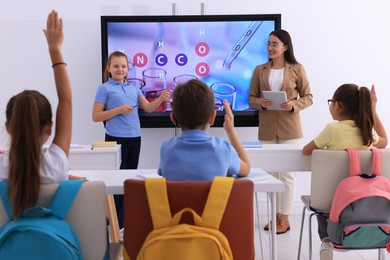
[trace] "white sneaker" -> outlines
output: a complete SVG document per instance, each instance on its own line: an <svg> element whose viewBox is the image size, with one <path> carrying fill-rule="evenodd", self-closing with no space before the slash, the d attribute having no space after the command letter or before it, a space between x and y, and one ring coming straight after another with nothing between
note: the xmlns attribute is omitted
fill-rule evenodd
<svg viewBox="0 0 390 260"><path fill-rule="evenodd" d="M124 232L124 228L120 229L120 237L123 241Z"/></svg>
<svg viewBox="0 0 390 260"><path fill-rule="evenodd" d="M333 258L333 248L332 246L329 238L324 238L322 241L321 247L320 250L320 260L332 260Z"/></svg>

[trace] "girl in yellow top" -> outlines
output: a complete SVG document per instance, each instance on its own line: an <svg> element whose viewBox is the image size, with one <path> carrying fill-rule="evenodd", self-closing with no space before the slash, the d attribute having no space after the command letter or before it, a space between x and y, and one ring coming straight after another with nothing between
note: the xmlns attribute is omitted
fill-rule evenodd
<svg viewBox="0 0 390 260"><path fill-rule="evenodd" d="M376 110L376 105L377 101L374 84L371 91L366 87L359 87L353 84L344 84L335 91L333 98L328 100L329 108L332 118L338 122L329 123L319 135L313 140L303 147L303 154L310 155L314 149L318 149L325 148L333 150L345 150L346 148L363 149L369 149L373 146L379 148L383 148L387 146L387 137L386 132Z"/></svg>
<svg viewBox="0 0 390 260"><path fill-rule="evenodd" d="M374 146L378 148L385 148L388 142L386 132L376 110L377 99L374 84L370 90L365 87L359 87L353 84L344 84L335 91L333 98L328 100L329 110L334 120L338 122L329 123L319 135L313 140L303 147L303 154L310 155L314 149L326 148L332 150L344 150L348 148L361 149L369 149ZM327 233L327 220L328 216L317 215L318 225L318 230L320 238L322 242L320 254L321 260L331 260L333 257L332 247L330 245L330 240Z"/></svg>

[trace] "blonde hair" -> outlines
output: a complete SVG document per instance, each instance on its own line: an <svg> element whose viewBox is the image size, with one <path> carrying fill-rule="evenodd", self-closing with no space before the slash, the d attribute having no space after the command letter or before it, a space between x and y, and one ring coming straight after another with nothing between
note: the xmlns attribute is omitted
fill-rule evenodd
<svg viewBox="0 0 390 260"><path fill-rule="evenodd" d="M118 51L114 51L116 52L111 53L107 59L105 69L103 78L104 82L108 81L109 77L111 77L111 73L107 70L107 68L110 64L113 57L122 57L126 58L126 63L128 63L128 59L127 55L122 52Z"/></svg>

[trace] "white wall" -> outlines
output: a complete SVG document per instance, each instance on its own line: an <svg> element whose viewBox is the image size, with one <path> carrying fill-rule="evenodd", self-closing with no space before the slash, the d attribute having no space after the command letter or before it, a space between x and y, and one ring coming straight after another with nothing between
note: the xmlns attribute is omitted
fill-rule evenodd
<svg viewBox="0 0 390 260"><path fill-rule="evenodd" d="M386 70L387 60L390 56L390 36L387 29L390 20L386 1L339 0L318 1L298 0L294 1L286 0L263 1L257 0L228 1L224 0L204 0L206 7L206 14L229 14L278 13L282 14L282 27L291 33L293 39L296 58L305 66L314 96L314 105L301 113L305 143L315 137L327 122L331 120L326 101L340 84L349 82L369 86L374 83L379 97L378 108L386 129L390 129L390 114L385 112L386 102L390 94ZM43 32L47 15L52 8L58 10L65 23L64 53L72 81L74 98L73 143L87 144L104 138L104 130L101 123L92 123L91 112L95 91L101 80L100 27L100 15L171 15L172 2L157 0L127 1L89 0L79 1L75 0L61 1L48 0L34 1L21 0L3 3L0 12L0 28L1 38L0 49L2 82L0 100L0 108L4 111L8 98L24 89L38 89L46 95L55 107L56 97L50 61ZM161 142L173 134L173 129L143 129L140 168L156 168L159 160L158 152ZM175 1L178 6L178 14L200 14L200 1ZM301 193L307 193L310 175L306 173L298 173L297 202ZM257 128L238 128L243 140L254 140L257 136ZM6 144L4 129L0 129L0 147ZM218 136L225 136L221 129L212 129L211 133ZM0 112L0 124L3 125L5 120L4 112Z"/></svg>

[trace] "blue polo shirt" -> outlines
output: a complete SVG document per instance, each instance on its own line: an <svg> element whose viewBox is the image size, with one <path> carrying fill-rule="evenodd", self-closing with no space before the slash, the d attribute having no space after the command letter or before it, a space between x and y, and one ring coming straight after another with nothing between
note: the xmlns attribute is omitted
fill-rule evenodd
<svg viewBox="0 0 390 260"><path fill-rule="evenodd" d="M240 160L236 151L226 139L211 137L207 132L199 130L187 130L182 133L180 137L173 137L163 143L160 150L160 165L158 170L158 174L164 176L167 180L186 181L211 181L216 176L225 176L229 173L235 175L239 172L240 166Z"/></svg>
<svg viewBox="0 0 390 260"><path fill-rule="evenodd" d="M106 111L120 106L126 104L133 106L138 103L139 98L143 95L139 88L125 81L124 84L119 83L111 78L109 80L99 86L95 98L95 102L100 103L104 103ZM125 114L120 114L106 121L106 133L111 136L118 137L128 138L133 137L137 137L141 136L140 123L138 112L138 106L131 113Z"/></svg>

